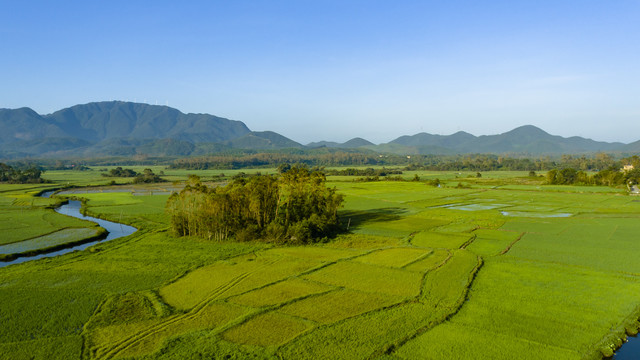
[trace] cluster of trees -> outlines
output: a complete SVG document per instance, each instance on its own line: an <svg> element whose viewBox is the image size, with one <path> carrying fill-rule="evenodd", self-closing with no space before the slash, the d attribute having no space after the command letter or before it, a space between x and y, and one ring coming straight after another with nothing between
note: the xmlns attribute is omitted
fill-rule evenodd
<svg viewBox="0 0 640 360"><path fill-rule="evenodd" d="M297 163L304 164L308 166L366 166L395 164L405 165L409 163L409 159L405 156L393 155L383 156L372 153L365 153L342 151L325 150L299 150L295 153L293 150L276 152L247 153L235 154L224 154L208 156L186 158L175 160L170 166L171 168L190 169L238 169L243 168L275 166L285 163Z"/></svg>
<svg viewBox="0 0 640 360"><path fill-rule="evenodd" d="M102 174L102 176L109 177L134 177L139 174L138 173L131 169L124 169L121 167L117 167L113 169L112 169L107 173L106 174Z"/></svg>
<svg viewBox="0 0 640 360"><path fill-rule="evenodd" d="M590 175L584 171L571 168L557 169L553 169L547 172L546 178L547 184L562 185L603 185L607 186L630 185L634 185L640 183L640 168L635 168L629 171L621 171L619 167L613 166Z"/></svg>
<svg viewBox="0 0 640 360"><path fill-rule="evenodd" d="M147 168L145 169L144 169L142 173L140 173L136 174L133 183L153 183L164 182L165 180L160 177L161 176L155 174L151 169Z"/></svg>
<svg viewBox="0 0 640 360"><path fill-rule="evenodd" d="M540 171L563 168L573 168L584 171L605 169L630 162L628 158L616 160L610 155L603 152L590 155L563 155L557 158L546 156L532 158L516 156L485 154L451 155L432 155L412 156L413 162L407 166L406 170L428 170L451 171L491 171L500 170L523 171Z"/></svg>
<svg viewBox="0 0 640 360"><path fill-rule="evenodd" d="M152 183L163 182L166 181L159 176L155 174L152 170L148 168L144 169L142 173L138 173L131 169L124 169L121 167L117 167L112 169L107 173L101 175L107 177L133 177L133 183Z"/></svg>
<svg viewBox="0 0 640 360"><path fill-rule="evenodd" d="M202 184L197 176L190 176L187 186L179 193L173 194L168 200L166 208L171 218L171 228L177 236L198 236L208 239L220 241L233 237L239 241L254 240L301 244L320 241L338 230L338 209L343 201L343 196L336 193L335 188L327 188L325 174L300 166L294 166L277 176L261 175L248 178L237 178L224 187L211 188Z"/></svg>
<svg viewBox="0 0 640 360"><path fill-rule="evenodd" d="M4 163L0 163L0 182L16 183L41 183L45 181L40 177L43 171L37 167L31 166L23 170L14 168Z"/></svg>
<svg viewBox="0 0 640 360"><path fill-rule="evenodd" d="M361 169L350 168L339 170L338 169L324 170L324 174L328 175L353 176L365 176L369 177L376 176L399 175L403 173L403 170L393 169L388 169L383 167L378 169L371 168Z"/></svg>
<svg viewBox="0 0 640 360"><path fill-rule="evenodd" d="M437 154L404 156L390 154L386 155L364 152L330 151L325 153L315 151L307 151L299 150L296 152L231 153L200 157L183 158L174 161L170 168L199 169L260 167L274 166L284 163L300 163L311 166L406 166L406 170L463 171L490 171L501 170L524 171L540 171L560 168L571 167L582 170L590 170L603 169L620 163L607 154L600 153L589 156L582 155L578 156L566 155L556 158L546 156L535 158L517 156L486 154L447 155L435 155ZM382 176L377 174L354 174L358 176Z"/></svg>

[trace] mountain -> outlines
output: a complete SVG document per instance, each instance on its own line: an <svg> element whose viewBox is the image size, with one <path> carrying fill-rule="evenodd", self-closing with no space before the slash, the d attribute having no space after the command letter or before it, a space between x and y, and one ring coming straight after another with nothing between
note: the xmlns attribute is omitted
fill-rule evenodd
<svg viewBox="0 0 640 360"><path fill-rule="evenodd" d="M271 131L266 131L262 132L251 132L241 137L224 142L232 148L253 149L267 149L290 148L302 148L302 145L281 135Z"/></svg>
<svg viewBox="0 0 640 360"><path fill-rule="evenodd" d="M11 109L0 109L0 157L21 157L34 156L57 157L90 156L125 156L139 154L147 154L161 156L183 156L209 149L247 148L254 149L276 149L286 147L303 147L300 144L273 132L252 132L244 123L207 114L185 114L171 107L119 101L109 102L97 102L69 107L47 115L41 115L29 108Z"/></svg>
<svg viewBox="0 0 640 360"><path fill-rule="evenodd" d="M396 148L394 153L434 154L493 153L549 154L578 153L583 153L605 151L620 151L625 144L601 142L579 137L573 137L567 138L551 135L541 129L531 125L525 125L504 133L496 135L475 136L465 132L460 132L450 135L436 135L421 133L411 136L401 136L388 144L400 145L404 148Z"/></svg>
<svg viewBox="0 0 640 360"><path fill-rule="evenodd" d="M70 137L58 125L45 118L38 114L30 108L20 108L15 110L7 109L0 109L0 127L3 131L0 131L0 143L26 140L26 141L45 138L46 137Z"/></svg>
<svg viewBox="0 0 640 360"><path fill-rule="evenodd" d="M44 117L57 125L69 136L84 139L88 141L98 141L115 138L154 139L168 138L195 142L216 142L228 140L242 136L250 132L244 123L226 119L206 114L184 114L177 110L169 107L118 101L101 102L78 105L58 111Z"/></svg>
<svg viewBox="0 0 640 360"><path fill-rule="evenodd" d="M314 142L307 144L307 147L314 148L324 147L335 148L352 148L354 149L359 147L368 146L376 146L368 140L357 137L352 139L351 139L344 143L340 143L327 141Z"/></svg>
<svg viewBox="0 0 640 360"><path fill-rule="evenodd" d="M127 156L142 154L157 156L178 156L203 155L237 149L261 150L325 148L330 149L352 149L404 155L425 154L443 155L477 153L540 155L550 155L607 152L631 153L640 151L640 141L629 144L600 142L575 136L567 138L550 134L532 125L521 126L502 134L477 136L461 131L448 135L437 135L426 133L402 136L388 143L376 145L362 138L354 138L344 143L325 141L311 143L306 146L271 131L252 132L244 123L207 114L185 114L176 109L164 106L118 101L109 101L77 105L43 116L28 108L10 109L0 109L0 158L51 157L65 158L78 157Z"/></svg>

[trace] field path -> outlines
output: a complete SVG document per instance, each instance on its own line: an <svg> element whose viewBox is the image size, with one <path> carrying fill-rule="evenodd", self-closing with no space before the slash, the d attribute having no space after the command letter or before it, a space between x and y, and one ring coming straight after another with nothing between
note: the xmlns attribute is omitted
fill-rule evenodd
<svg viewBox="0 0 640 360"><path fill-rule="evenodd" d="M154 324L140 331L134 336L109 346L99 347L96 352L103 353L99 358L107 359L111 359L116 357L123 352L139 344L146 339L168 328L172 325L182 321L188 321L197 318L198 316L206 306L220 298L224 294L252 275L277 262L279 259L275 258L256 267L253 271L247 272L243 272L229 281L217 287L204 299L196 304L192 309L185 313L171 316L156 324Z"/></svg>

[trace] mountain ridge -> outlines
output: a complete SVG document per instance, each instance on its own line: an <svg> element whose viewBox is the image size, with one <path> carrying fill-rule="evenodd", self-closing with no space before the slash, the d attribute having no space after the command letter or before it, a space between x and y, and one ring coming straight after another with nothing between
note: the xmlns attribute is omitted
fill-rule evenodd
<svg viewBox="0 0 640 360"><path fill-rule="evenodd" d="M272 131L252 131L243 122L201 113L184 113L168 106L118 101L105 101L76 105L56 111L50 114L42 115L27 107L15 109L0 109L0 152L0 158L41 157L65 157L126 156L141 154L163 156L185 156L233 149L268 150L290 148L300 149L327 148L361 149L381 153L408 155L418 154L513 153L536 155L549 155L606 152L640 152L640 140L629 144L617 142L602 142L577 136L567 137L552 135L533 125L523 125L501 134L477 136L461 131L448 135L429 134L425 132L401 136L387 143L375 144L365 139L357 137L342 143L327 141L314 142L304 145Z"/></svg>

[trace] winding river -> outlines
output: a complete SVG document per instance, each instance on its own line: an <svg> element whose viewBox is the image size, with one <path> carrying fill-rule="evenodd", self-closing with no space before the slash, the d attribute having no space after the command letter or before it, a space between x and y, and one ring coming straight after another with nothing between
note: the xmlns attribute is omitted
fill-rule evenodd
<svg viewBox="0 0 640 360"><path fill-rule="evenodd" d="M55 209L55 211L61 214L78 218L94 222L109 232L105 238L71 246L63 249L36 255L30 256L19 257L14 260L5 262L0 262L0 267L6 266L47 257L52 257L79 250L83 250L99 242L111 240L130 235L135 232L138 228L122 224L92 217L82 215L80 211L81 205L80 201L72 200L67 203ZM55 191L48 191L41 194L42 197L50 197Z"/></svg>

